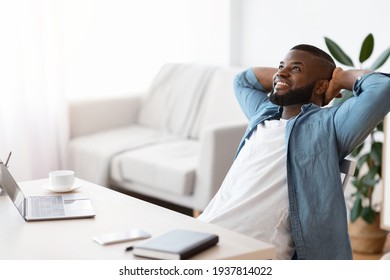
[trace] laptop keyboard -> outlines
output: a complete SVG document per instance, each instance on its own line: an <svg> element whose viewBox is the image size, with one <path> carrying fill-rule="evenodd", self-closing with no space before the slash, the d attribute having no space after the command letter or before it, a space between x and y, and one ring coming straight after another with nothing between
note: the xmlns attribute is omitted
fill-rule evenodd
<svg viewBox="0 0 390 280"><path fill-rule="evenodd" d="M64 216L65 214L64 205L61 196L38 196L34 197L30 197L31 209L31 213L33 217L49 217Z"/></svg>

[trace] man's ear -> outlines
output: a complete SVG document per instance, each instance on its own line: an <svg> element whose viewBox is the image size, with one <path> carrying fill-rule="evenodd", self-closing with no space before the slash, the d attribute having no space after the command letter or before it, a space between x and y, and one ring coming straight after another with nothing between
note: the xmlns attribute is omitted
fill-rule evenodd
<svg viewBox="0 0 390 280"><path fill-rule="evenodd" d="M329 82L331 81L325 80L319 80L321 81L317 82L315 89L315 94L320 95L325 94L329 86Z"/></svg>

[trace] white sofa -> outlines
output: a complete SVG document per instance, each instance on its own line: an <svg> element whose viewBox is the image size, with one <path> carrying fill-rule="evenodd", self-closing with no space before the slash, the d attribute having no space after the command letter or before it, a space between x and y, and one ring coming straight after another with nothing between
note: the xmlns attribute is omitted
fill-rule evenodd
<svg viewBox="0 0 390 280"><path fill-rule="evenodd" d="M235 99L233 91L233 79L242 69L191 64L166 64L156 76L148 92L103 100L73 102L69 104L70 126L70 139L68 145L68 168L75 170L76 176L103 186L119 188L197 210L203 210L217 191L232 163L237 147L246 127L247 122Z"/></svg>

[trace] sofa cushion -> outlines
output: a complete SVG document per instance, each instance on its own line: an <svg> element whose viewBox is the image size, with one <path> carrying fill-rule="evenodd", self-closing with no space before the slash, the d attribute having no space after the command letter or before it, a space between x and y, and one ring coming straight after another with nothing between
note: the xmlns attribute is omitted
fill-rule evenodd
<svg viewBox="0 0 390 280"><path fill-rule="evenodd" d="M153 144L171 140L177 138L171 135L167 135L161 131L136 125L109 130L99 133L97 133L72 139L68 146L68 168L76 171L76 176L82 179L101 185L106 186L108 182L108 171L110 162L113 156L122 152L147 146Z"/></svg>
<svg viewBox="0 0 390 280"><path fill-rule="evenodd" d="M207 89L209 81L217 67L192 64L166 64L157 75L140 109L137 122L142 125L164 130L170 133L186 137L189 135L196 117L205 92Z"/></svg>
<svg viewBox="0 0 390 280"><path fill-rule="evenodd" d="M121 178L113 178L118 181L128 181L165 191L172 194L183 195L192 193L195 176L195 171L197 163L199 150L199 145L198 141L188 140L179 140L181 141L166 142L126 152L116 156L113 159L111 167L111 174L120 174Z"/></svg>
<svg viewBox="0 0 390 280"><path fill-rule="evenodd" d="M221 68L217 70L210 81L198 114L190 134L190 137L195 138L200 138L201 133L206 127L215 125L241 121L245 122L247 120L240 107L235 97L233 85L236 75L244 70L242 68L234 67L227 68Z"/></svg>

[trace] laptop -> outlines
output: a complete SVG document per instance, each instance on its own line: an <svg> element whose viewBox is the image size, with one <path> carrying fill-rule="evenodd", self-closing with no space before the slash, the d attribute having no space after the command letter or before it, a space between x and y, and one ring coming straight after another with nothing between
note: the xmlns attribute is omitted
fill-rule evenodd
<svg viewBox="0 0 390 280"><path fill-rule="evenodd" d="M10 173L6 165L0 160L0 186L6 192L21 215L26 221L52 220L95 217L95 213L90 198L84 194L79 193L75 194L50 195L40 196L31 196L27 197L25 196L15 180Z"/></svg>

